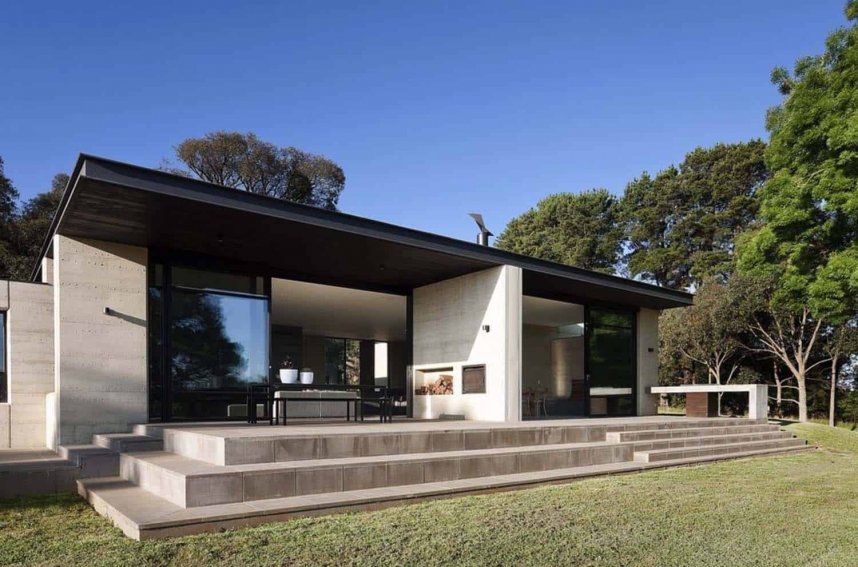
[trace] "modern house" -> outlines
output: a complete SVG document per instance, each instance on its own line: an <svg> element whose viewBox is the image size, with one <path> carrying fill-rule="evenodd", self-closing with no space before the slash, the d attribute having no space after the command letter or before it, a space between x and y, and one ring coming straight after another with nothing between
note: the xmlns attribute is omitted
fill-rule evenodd
<svg viewBox="0 0 858 567"><path fill-rule="evenodd" d="M443 451L441 437L422 450L405 448L421 436L454 435L451 451L471 450L466 432L483 434L482 451L500 450L511 473L528 471L518 452L510 462L510 446L528 452L548 443L570 465L570 451L585 451L590 465L642 462L635 447L610 434L676 425L653 421L622 422L610 418L655 416L658 398L648 389L657 385L658 316L661 310L690 305L692 295L345 214L299 205L115 161L82 154L75 167L30 282L0 282L0 448L47 447L57 451L94 442L123 452L120 481L134 486L82 484L81 492L137 538L238 524L257 513L219 510L196 516L196 528L157 520L187 510L320 493L418 483L465 478L464 468L444 478L424 470L413 482L394 481L394 466L425 465ZM337 453L318 430L279 428L245 424L247 384L276 381L283 360L313 372L313 389L346 382L390 387L399 413L392 423L355 426L352 449ZM289 468L293 460L339 458L319 465L321 471L338 470L329 487L301 488L301 472ZM137 501L142 487L166 510L148 525L108 496ZM293 475L260 497L248 475L263 475ZM288 430L315 443L301 459L285 448ZM349 484L351 466L376 468L367 483ZM766 424L743 424L772 443L784 436ZM400 463L406 453L435 455L419 463ZM493 461L477 477L497 476L500 461ZM145 448L168 453L157 458L132 453ZM509 442L510 431L537 435ZM162 472L181 485L166 487ZM581 424L575 418L609 418ZM312 483L324 482L325 474L313 474ZM200 472L201 463L222 468ZM250 429L263 437L249 439Z"/></svg>

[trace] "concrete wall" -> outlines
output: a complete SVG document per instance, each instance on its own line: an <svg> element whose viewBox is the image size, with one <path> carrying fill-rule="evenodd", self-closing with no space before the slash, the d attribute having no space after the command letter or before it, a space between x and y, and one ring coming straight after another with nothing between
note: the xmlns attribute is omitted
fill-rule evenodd
<svg viewBox="0 0 858 567"><path fill-rule="evenodd" d="M522 387L526 390L541 392L547 391L549 397L567 398L571 395L572 380L584 380L585 363L584 356L584 337L570 337L557 339L557 328L538 325L524 325L522 336Z"/></svg>
<svg viewBox="0 0 858 567"><path fill-rule="evenodd" d="M436 418L442 414L460 414L472 420L514 421L520 419L520 369L519 364L521 340L521 269L506 266L486 270L415 289L413 293L413 347L414 389L421 387L420 372L440 368L453 368L450 372L454 377L454 394L449 396L414 395L414 418ZM486 364L486 393L462 395L462 365ZM489 326L489 332L483 329L484 324Z"/></svg>
<svg viewBox="0 0 858 567"><path fill-rule="evenodd" d="M41 270L41 283L52 284L53 282L53 259L46 257L42 259Z"/></svg>
<svg viewBox="0 0 858 567"><path fill-rule="evenodd" d="M540 390L551 388L553 380L552 365L551 342L557 335L557 328L538 325L525 324L522 329L522 386L524 390Z"/></svg>
<svg viewBox="0 0 858 567"><path fill-rule="evenodd" d="M53 245L54 255L54 298L56 418L60 429L53 436L57 444L89 443L94 433L129 431L131 424L145 422L147 418L147 249L97 241L55 236ZM109 314L103 313L105 306L113 311Z"/></svg>
<svg viewBox="0 0 858 567"><path fill-rule="evenodd" d="M53 290L50 286L20 282L8 282L7 343L9 392L10 448L45 447L45 396L54 390Z"/></svg>
<svg viewBox="0 0 858 567"><path fill-rule="evenodd" d="M0 406L0 449L9 449L11 445L11 426L10 413L11 405L7 403L2 403Z"/></svg>
<svg viewBox="0 0 858 567"><path fill-rule="evenodd" d="M637 318L637 361L638 377L637 400L637 415L657 415L658 396L647 393L649 387L658 386L658 325L659 311L650 309L640 309Z"/></svg>

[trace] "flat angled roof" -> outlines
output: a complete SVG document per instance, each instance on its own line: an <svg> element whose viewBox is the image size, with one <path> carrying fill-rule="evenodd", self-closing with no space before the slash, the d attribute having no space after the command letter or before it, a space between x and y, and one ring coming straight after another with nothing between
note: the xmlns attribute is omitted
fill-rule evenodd
<svg viewBox="0 0 858 567"><path fill-rule="evenodd" d="M524 294L560 299L597 302L660 309L690 305L693 298L691 294L516 254L490 247L342 213L289 202L134 165L82 154L77 162L41 252L41 257L50 256L53 234L94 239L180 253L189 258L214 258L243 264L264 274L283 278L406 294L416 287L492 267L510 265L523 268ZM39 279L40 261L32 273L33 281Z"/></svg>

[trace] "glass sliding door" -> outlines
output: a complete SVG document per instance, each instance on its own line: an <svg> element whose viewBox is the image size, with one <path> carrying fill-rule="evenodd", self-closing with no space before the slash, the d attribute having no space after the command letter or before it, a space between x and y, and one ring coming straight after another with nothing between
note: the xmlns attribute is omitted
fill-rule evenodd
<svg viewBox="0 0 858 567"><path fill-rule="evenodd" d="M238 418L244 415L246 384L267 382L269 373L269 300L263 278L157 265L152 269L155 274L149 293L150 327L150 419L219 419Z"/></svg>
<svg viewBox="0 0 858 567"><path fill-rule="evenodd" d="M635 360L636 352L634 331L636 314L631 312L616 311L590 307L588 311L587 340L587 373L589 393L589 416L627 416L635 414L636 372Z"/></svg>

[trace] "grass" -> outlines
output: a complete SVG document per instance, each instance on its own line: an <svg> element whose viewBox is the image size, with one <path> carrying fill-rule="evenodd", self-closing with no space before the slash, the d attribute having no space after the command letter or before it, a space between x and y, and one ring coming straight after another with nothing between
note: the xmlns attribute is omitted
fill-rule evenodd
<svg viewBox="0 0 858 567"><path fill-rule="evenodd" d="M837 422L835 427L846 429L852 431L858 430L858 423L852 422ZM818 419L814 418L810 420L813 423L824 425L828 425L828 419Z"/></svg>
<svg viewBox="0 0 858 567"><path fill-rule="evenodd" d="M658 415L684 415L686 411L684 407L662 406L658 406Z"/></svg>
<svg viewBox="0 0 858 567"><path fill-rule="evenodd" d="M422 565L731 566L850 566L858 564L858 433L814 424L790 424L788 428L823 448L817 452L718 463L704 466L591 479L572 484L430 502L388 510L299 520L221 533L140 543L129 540L77 498L70 496L31 498L0 503L0 565L175 565L186 567L201 565Z"/></svg>

